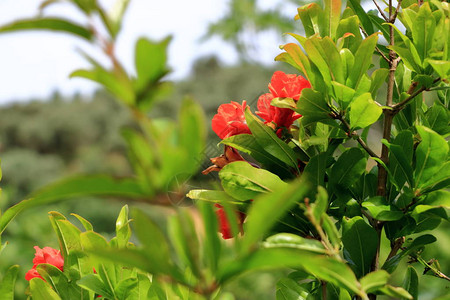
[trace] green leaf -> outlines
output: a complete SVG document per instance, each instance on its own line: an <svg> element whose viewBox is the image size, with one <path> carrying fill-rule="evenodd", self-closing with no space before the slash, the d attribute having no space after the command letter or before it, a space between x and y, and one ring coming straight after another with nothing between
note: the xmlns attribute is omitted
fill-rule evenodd
<svg viewBox="0 0 450 300"><path fill-rule="evenodd" d="M19 20L9 24L4 25L0 27L0 33L4 33L25 30L47 30L63 32L72 34L85 39L90 40L93 38L93 33L89 30L82 26L74 23L70 21L64 19L54 18L39 18L35 19L25 19Z"/></svg>
<svg viewBox="0 0 450 300"><path fill-rule="evenodd" d="M202 248L205 257L212 272L216 272L221 252L221 244L218 235L218 222L217 217L211 205L207 203L199 202L197 205L201 214L204 225L205 236L204 240L204 244Z"/></svg>
<svg viewBox="0 0 450 300"><path fill-rule="evenodd" d="M328 123L331 121L330 112L331 112L323 94L317 91L310 89L303 89L299 100L297 103L297 111L302 115L301 122L305 126L309 124L317 122Z"/></svg>
<svg viewBox="0 0 450 300"><path fill-rule="evenodd" d="M137 291L138 283L138 279L136 278L127 278L119 282L115 288L115 293L117 298L126 300L127 299L137 299L138 295L138 289Z"/></svg>
<svg viewBox="0 0 450 300"><path fill-rule="evenodd" d="M344 40L343 47L344 47L341 51L341 58L342 56L342 51L347 51L351 54L356 52L360 45L362 41L362 37L360 31L358 18L355 14L344 19L340 20L339 25L337 31L337 37L346 37ZM346 78L350 75L351 69L347 68L344 73Z"/></svg>
<svg viewBox="0 0 450 300"><path fill-rule="evenodd" d="M276 299L279 300L306 300L309 294L309 292L299 284L299 283L292 279L287 277L281 279L277 282L276 293Z"/></svg>
<svg viewBox="0 0 450 300"><path fill-rule="evenodd" d="M345 190L358 180L365 170L367 160L364 153L358 148L351 148L343 152L331 169L329 176L329 192L335 193L340 191L338 190Z"/></svg>
<svg viewBox="0 0 450 300"><path fill-rule="evenodd" d="M416 186L419 188L423 187L425 184L429 185L431 180L441 168L446 161L448 156L449 146L443 137L425 126L416 126L418 132L421 138L421 142L416 150L416 161L415 174Z"/></svg>
<svg viewBox="0 0 450 300"><path fill-rule="evenodd" d="M351 265L355 273L359 277L363 276L368 273L369 273L371 264L375 256L378 242L378 236L375 230L370 226L360 217L356 216L348 220L344 217L342 241L344 246L344 253L347 252L351 261Z"/></svg>
<svg viewBox="0 0 450 300"><path fill-rule="evenodd" d="M383 139L382 143L388 147L390 151L390 156L389 156L391 163L390 168L391 166L391 172L395 177L396 183L400 184L407 181L410 187L414 186L413 170L411 164L408 160L407 156L404 151L404 148L399 145L391 144Z"/></svg>
<svg viewBox="0 0 450 300"><path fill-rule="evenodd" d="M307 180L304 176L291 183L284 188L274 193L265 194L259 197L255 200L248 213L246 231L241 246L241 253L247 253L256 242L261 239L264 234L273 227L280 217L282 217L285 213L288 210L298 202L303 200L309 191L310 185Z"/></svg>
<svg viewBox="0 0 450 300"><path fill-rule="evenodd" d="M362 203L362 206L367 209L374 218L381 221L393 221L401 219L403 216L403 212L399 210L395 207L388 204L384 197L379 196L375 196Z"/></svg>
<svg viewBox="0 0 450 300"><path fill-rule="evenodd" d="M198 238L196 234L192 218L187 210L180 210L177 215L173 216L169 219L168 226L169 237L177 255L182 263L191 270L193 275L198 278L202 276L198 249L200 248Z"/></svg>
<svg viewBox="0 0 450 300"><path fill-rule="evenodd" d="M30 280L30 291L33 298L33 300L61 300L61 299L57 294L46 282L39 278L34 278Z"/></svg>
<svg viewBox="0 0 450 300"><path fill-rule="evenodd" d="M386 80L389 70L384 68L381 68L374 71L371 76L371 81L370 92L372 96L372 99L376 99L377 94L379 89Z"/></svg>
<svg viewBox="0 0 450 300"><path fill-rule="evenodd" d="M381 115L383 111L381 107L374 102L370 93L364 93L352 101L350 105L350 124L353 129L360 128L364 128L374 123L378 120Z"/></svg>
<svg viewBox="0 0 450 300"><path fill-rule="evenodd" d="M384 294L392 297L406 299L413 299L413 298L407 291L400 287L394 287L390 285L386 285L386 286L378 290L380 291Z"/></svg>
<svg viewBox="0 0 450 300"><path fill-rule="evenodd" d="M267 126L260 121L256 116L252 114L249 108L247 108L245 114L246 121L250 129L256 140L264 150L279 159L298 172L298 164L295 152L274 133L273 129ZM304 89L301 93L304 94Z"/></svg>
<svg viewBox="0 0 450 300"><path fill-rule="evenodd" d="M347 79L346 85L356 90L363 75L365 75L371 63L371 61L378 39L378 33L375 33L363 40L355 54L355 62L359 62L353 65L353 68Z"/></svg>
<svg viewBox="0 0 450 300"><path fill-rule="evenodd" d="M387 282L390 276L390 274L384 270L378 270L370 273L369 273L362 278L360 280L361 285L363 290L367 293L371 293L386 285Z"/></svg>
<svg viewBox="0 0 450 300"><path fill-rule="evenodd" d="M76 213L71 213L71 215L76 217L83 226L86 231L93 230L93 227L91 223L79 215L75 214Z"/></svg>
<svg viewBox="0 0 450 300"><path fill-rule="evenodd" d="M130 219L129 221L128 214L128 205L124 205L122 208L116 221L116 234L118 247L121 248L126 247L128 243L131 236Z"/></svg>
<svg viewBox="0 0 450 300"><path fill-rule="evenodd" d="M199 166L198 161L202 161L202 152L205 147L206 130L204 113L201 107L191 99L185 98L182 103L179 116L179 130L180 146L186 151L188 159L185 161L184 172L195 172Z"/></svg>
<svg viewBox="0 0 450 300"><path fill-rule="evenodd" d="M259 144L253 135L249 134L238 134L224 139L221 143L232 147L240 151L248 154L252 156L256 160L264 165L268 167L268 169L274 171L282 169L284 173L290 174L289 168L282 161L265 151L263 147Z"/></svg>
<svg viewBox="0 0 450 300"><path fill-rule="evenodd" d="M46 282L50 284L52 287L62 299L69 299L70 297L79 298L81 297L81 291L79 287L75 285L65 276L63 272L56 267L52 265L48 264L39 264L36 269Z"/></svg>
<svg viewBox="0 0 450 300"><path fill-rule="evenodd" d="M433 60L427 59L429 60L426 60L433 68L440 77L442 79L448 79L450 76L450 63L449 61L439 60Z"/></svg>
<svg viewBox="0 0 450 300"><path fill-rule="evenodd" d="M357 15L365 31L370 35L374 33L373 26L373 25L368 15L363 8L360 3L360 1L354 0L349 0L347 3Z"/></svg>
<svg viewBox="0 0 450 300"><path fill-rule="evenodd" d="M332 38L335 38L338 25L340 20L341 10L342 5L341 0L325 0L325 4L324 13L325 17L323 18L325 22L327 29L326 31L328 36Z"/></svg>
<svg viewBox="0 0 450 300"><path fill-rule="evenodd" d="M186 196L191 199L195 200L206 201L215 203L228 202L232 203L236 205L242 204L242 202L235 199L225 192L224 191L210 190L190 190L187 194Z"/></svg>
<svg viewBox="0 0 450 300"><path fill-rule="evenodd" d="M95 274L90 274L83 277L79 280L77 282L78 285L97 294L101 295L108 298L114 299L114 296L101 280L99 275Z"/></svg>
<svg viewBox="0 0 450 300"><path fill-rule="evenodd" d="M303 25L304 30L307 37L311 36L319 32L319 27L318 23L320 18L323 17L323 11L321 7L316 3L311 3L298 8L298 15Z"/></svg>
<svg viewBox="0 0 450 300"><path fill-rule="evenodd" d="M428 2L426 2L422 5L421 5L417 16L414 21L413 27L411 28L413 40L422 61L427 57L430 50L432 50L433 44L434 35L436 24L434 17L432 16L430 7Z"/></svg>
<svg viewBox="0 0 450 300"><path fill-rule="evenodd" d="M18 265L14 265L10 267L9 267L5 274L4 275L0 285L0 295L2 295L2 299L7 300L13 300L14 298L14 290L18 272L19 271L19 267Z"/></svg>
<svg viewBox="0 0 450 300"><path fill-rule="evenodd" d="M167 51L167 47L171 39L170 37L159 42L155 42L145 38L141 38L137 41L135 49L135 65L137 76L135 83L135 88L138 94L144 95L147 92L146 89L152 88L152 85L167 74L169 70L168 70L166 65L167 57L166 53Z"/></svg>
<svg viewBox="0 0 450 300"><path fill-rule="evenodd" d="M119 72L115 72L109 71L105 69L100 65L96 65L92 70L82 70L84 69L77 70L71 73L69 77L79 77L91 80L100 84L113 95L122 101L127 105L134 106L135 104L135 96L134 92L132 88L132 84L127 74Z"/></svg>
<svg viewBox="0 0 450 300"><path fill-rule="evenodd" d="M304 238L300 236L294 234L286 233L279 233L274 235L267 238L265 242L263 242L263 247L268 248L278 247L287 248L293 248L312 252L321 254L325 254L326 250L321 242L317 241L318 240Z"/></svg>
<svg viewBox="0 0 450 300"><path fill-rule="evenodd" d="M312 183L317 186L324 186L325 184L324 185L325 170L328 157L328 154L324 152L312 157L311 158L307 164L304 170L303 174L304 174L310 178L311 178Z"/></svg>
<svg viewBox="0 0 450 300"><path fill-rule="evenodd" d="M110 196L130 198L147 198L148 196L142 189L139 183L132 179L116 179L109 176L101 175L91 176L84 176L69 178L47 186L32 194L29 199L24 200L5 211L0 218L0 233L2 233L15 216L19 214L22 210L42 205L59 202L59 201L69 199L91 195L100 196Z"/></svg>
<svg viewBox="0 0 450 300"><path fill-rule="evenodd" d="M172 267L171 264L170 251L169 244L161 229L147 216L140 209L134 209L133 214L135 222L134 223L134 230L145 251L152 269L151 273L156 274L161 273L166 274L170 273Z"/></svg>
<svg viewBox="0 0 450 300"><path fill-rule="evenodd" d="M414 299L418 299L418 283L419 281L417 273L414 267L410 265L408 265L407 273L402 285L405 290L409 292L413 298Z"/></svg>
<svg viewBox="0 0 450 300"><path fill-rule="evenodd" d="M267 193L277 191L287 186L287 184L280 179L277 175L263 169L259 169L254 167L247 162L243 161L237 161L226 165L219 173L220 180L225 191L234 198L240 200L248 200L253 199L262 193Z"/></svg>
<svg viewBox="0 0 450 300"><path fill-rule="evenodd" d="M343 84L333 81L331 82L333 89L334 97L340 104L342 108L342 109L346 109L348 105L351 101L353 98L355 94L355 90Z"/></svg>
<svg viewBox="0 0 450 300"><path fill-rule="evenodd" d="M331 217L326 214L325 213L322 217L322 226L329 239L334 247L337 249L339 248L341 243L341 239L339 233L335 224Z"/></svg>
<svg viewBox="0 0 450 300"><path fill-rule="evenodd" d="M318 255L305 251L289 248L266 248L254 252L240 259L229 262L221 271L218 275L219 282L224 282L237 275L245 271L250 271L273 268L284 268L288 267L295 268L300 268L311 274L319 279L329 282L339 287L347 289L360 296L367 297L367 295L360 289L360 285L351 269L344 263L327 256Z"/></svg>

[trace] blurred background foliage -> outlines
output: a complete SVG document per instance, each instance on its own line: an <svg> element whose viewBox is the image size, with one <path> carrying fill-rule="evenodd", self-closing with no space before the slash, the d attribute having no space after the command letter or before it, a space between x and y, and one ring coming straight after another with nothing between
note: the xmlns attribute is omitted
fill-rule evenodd
<svg viewBox="0 0 450 300"><path fill-rule="evenodd" d="M120 133L122 128L135 126L127 108L119 104L105 91L98 91L90 97L74 96L66 99L56 92L48 99L31 99L27 102L10 104L0 107L0 146L3 177L1 183L0 209L3 210L26 198L29 193L55 180L80 173L87 174L105 173L120 177L132 175L132 171L127 158L125 145ZM208 131L208 155L220 153L219 140L212 131L209 124L219 105L225 102L246 100L255 109L257 98L267 90L267 85L275 69L254 63L245 62L232 66L225 66L215 57L204 57L195 62L189 77L174 83L173 94L157 103L151 113L152 118L176 118L183 96L192 96L205 109ZM98 232L106 236L114 232L116 216L123 204L120 200L109 200L97 198L88 198L59 203L57 207L51 206L40 207L28 210L19 215L8 227L2 239L10 243L2 253L0 264L0 275L13 263L21 266L16 289L17 299L23 299L27 283L24 279L24 275L32 263L35 245L57 247L57 242L47 217L47 211L56 210L66 215L76 213L91 221ZM240 290L236 294L241 295L242 299L257 297L261 299L272 299L275 295L276 276L272 272L247 275L241 278L230 290ZM153 214L163 222L168 209L156 207ZM207 181L212 177L199 175L195 179ZM208 157L205 156L204 167L209 165ZM283 66L282 70L289 71L289 67Z"/></svg>

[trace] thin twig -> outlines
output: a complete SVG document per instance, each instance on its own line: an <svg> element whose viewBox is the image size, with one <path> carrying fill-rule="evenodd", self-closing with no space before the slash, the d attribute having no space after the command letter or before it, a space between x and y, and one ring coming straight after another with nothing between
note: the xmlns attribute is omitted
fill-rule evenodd
<svg viewBox="0 0 450 300"><path fill-rule="evenodd" d="M386 22L389 22L389 18L385 15L383 11L376 1L377 0L373 0L374 3L381 15Z"/></svg>
<svg viewBox="0 0 450 300"><path fill-rule="evenodd" d="M390 17L390 22L393 24L394 23L396 19L401 6L402 0L398 0L397 6L395 12L394 10L394 14Z"/></svg>
<svg viewBox="0 0 450 300"><path fill-rule="evenodd" d="M389 62L389 58L377 47L379 46L375 46L375 50L380 54L385 61ZM360 29L366 38L368 37L368 34L367 33L361 25L360 28Z"/></svg>
<svg viewBox="0 0 450 300"><path fill-rule="evenodd" d="M401 238L397 238L391 246L391 250L386 259L387 262L390 258L391 258L397 254L397 253L399 249L400 251L401 247L405 241L405 237L399 237Z"/></svg>
<svg viewBox="0 0 450 300"><path fill-rule="evenodd" d="M334 117L340 121L346 127L347 131L347 135L356 139L363 149L372 157L374 157L380 159L380 157L368 146L356 132L351 130L350 124L343 118L343 116L337 113Z"/></svg>
<svg viewBox="0 0 450 300"><path fill-rule="evenodd" d="M428 90L429 89L424 86L422 86L408 97L402 101L392 106L392 112L394 115L398 113L401 110L413 99L417 96L424 91ZM437 83L439 80L440 82L440 78L438 76L433 82L433 84Z"/></svg>
<svg viewBox="0 0 450 300"><path fill-rule="evenodd" d="M430 270L434 273L436 277L444 279L448 281L450 281L450 277L446 275L432 265L428 262L427 262L419 255L413 257L424 266L425 266L425 271Z"/></svg>

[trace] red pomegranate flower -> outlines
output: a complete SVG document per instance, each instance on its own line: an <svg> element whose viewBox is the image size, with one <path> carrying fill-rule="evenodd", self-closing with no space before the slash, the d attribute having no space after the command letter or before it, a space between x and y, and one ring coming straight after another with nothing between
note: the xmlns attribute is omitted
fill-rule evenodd
<svg viewBox="0 0 450 300"><path fill-rule="evenodd" d="M278 127L284 127L288 128L292 125L294 121L301 117L301 115L288 108L282 108L276 107L271 105L271 100L275 98L271 93L267 93L260 96L258 100L257 107L259 111L255 113L263 119L264 119L266 123L274 122Z"/></svg>
<svg viewBox="0 0 450 300"><path fill-rule="evenodd" d="M228 220L226 213L224 209L221 205L215 203L215 207L219 208L216 212L217 217L219 222L219 231L221 232L223 240L224 239L229 239L234 237L232 233L231 226ZM245 214L237 210L236 215L238 223L238 226L241 232L243 231L243 225L242 225L246 216Z"/></svg>
<svg viewBox="0 0 450 300"><path fill-rule="evenodd" d="M246 123L244 114L246 106L246 101L242 101L242 105L236 102L232 101L229 103L220 105L218 109L218 113L213 117L212 122L212 128L215 133L222 139L235 135L246 133L251 135L251 132Z"/></svg>
<svg viewBox="0 0 450 300"><path fill-rule="evenodd" d="M287 97L292 98L295 100L299 100L301 92L304 88L312 88L308 80L299 75L293 74L286 74L281 71L275 71L268 86L270 91L274 97L278 97L285 98Z"/></svg>
<svg viewBox="0 0 450 300"><path fill-rule="evenodd" d="M28 281L36 277L43 279L39 274L35 268L40 264L45 263L50 264L56 267L62 271L63 270L64 262L59 250L54 249L50 247L45 247L41 249L37 246L33 247L36 251L35 256L33 260L33 267L26 273L25 278Z"/></svg>

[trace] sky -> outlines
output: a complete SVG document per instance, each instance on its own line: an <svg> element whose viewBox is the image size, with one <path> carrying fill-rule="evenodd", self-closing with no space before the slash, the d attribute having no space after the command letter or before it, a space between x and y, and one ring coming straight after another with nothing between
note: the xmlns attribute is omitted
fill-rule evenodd
<svg viewBox="0 0 450 300"><path fill-rule="evenodd" d="M84 79L78 78L69 79L68 76L73 70L89 66L76 50L78 48L95 56L96 52L88 43L77 38L59 33L36 31L0 34L0 104L46 98L56 91L68 96L75 93L90 94L99 86ZM169 63L173 71L171 79L180 79L188 75L193 62L198 57L215 54L225 63L231 64L237 60L237 56L232 47L217 38L201 43L199 38L204 35L208 24L222 17L227 8L227 0L132 0L124 20L123 29L118 41L117 54L127 69L133 72L133 51L134 43L141 35L158 41L171 33L174 37L169 48ZM34 16L41 1L35 0L0 0L0 24L5 24L20 18ZM82 15L68 4L57 4L46 11L46 15L59 16L83 22ZM275 37L269 37L262 41L261 61L272 62L279 50ZM259 3L267 8L277 0L264 0ZM101 2L107 7L114 1L106 0Z"/></svg>

